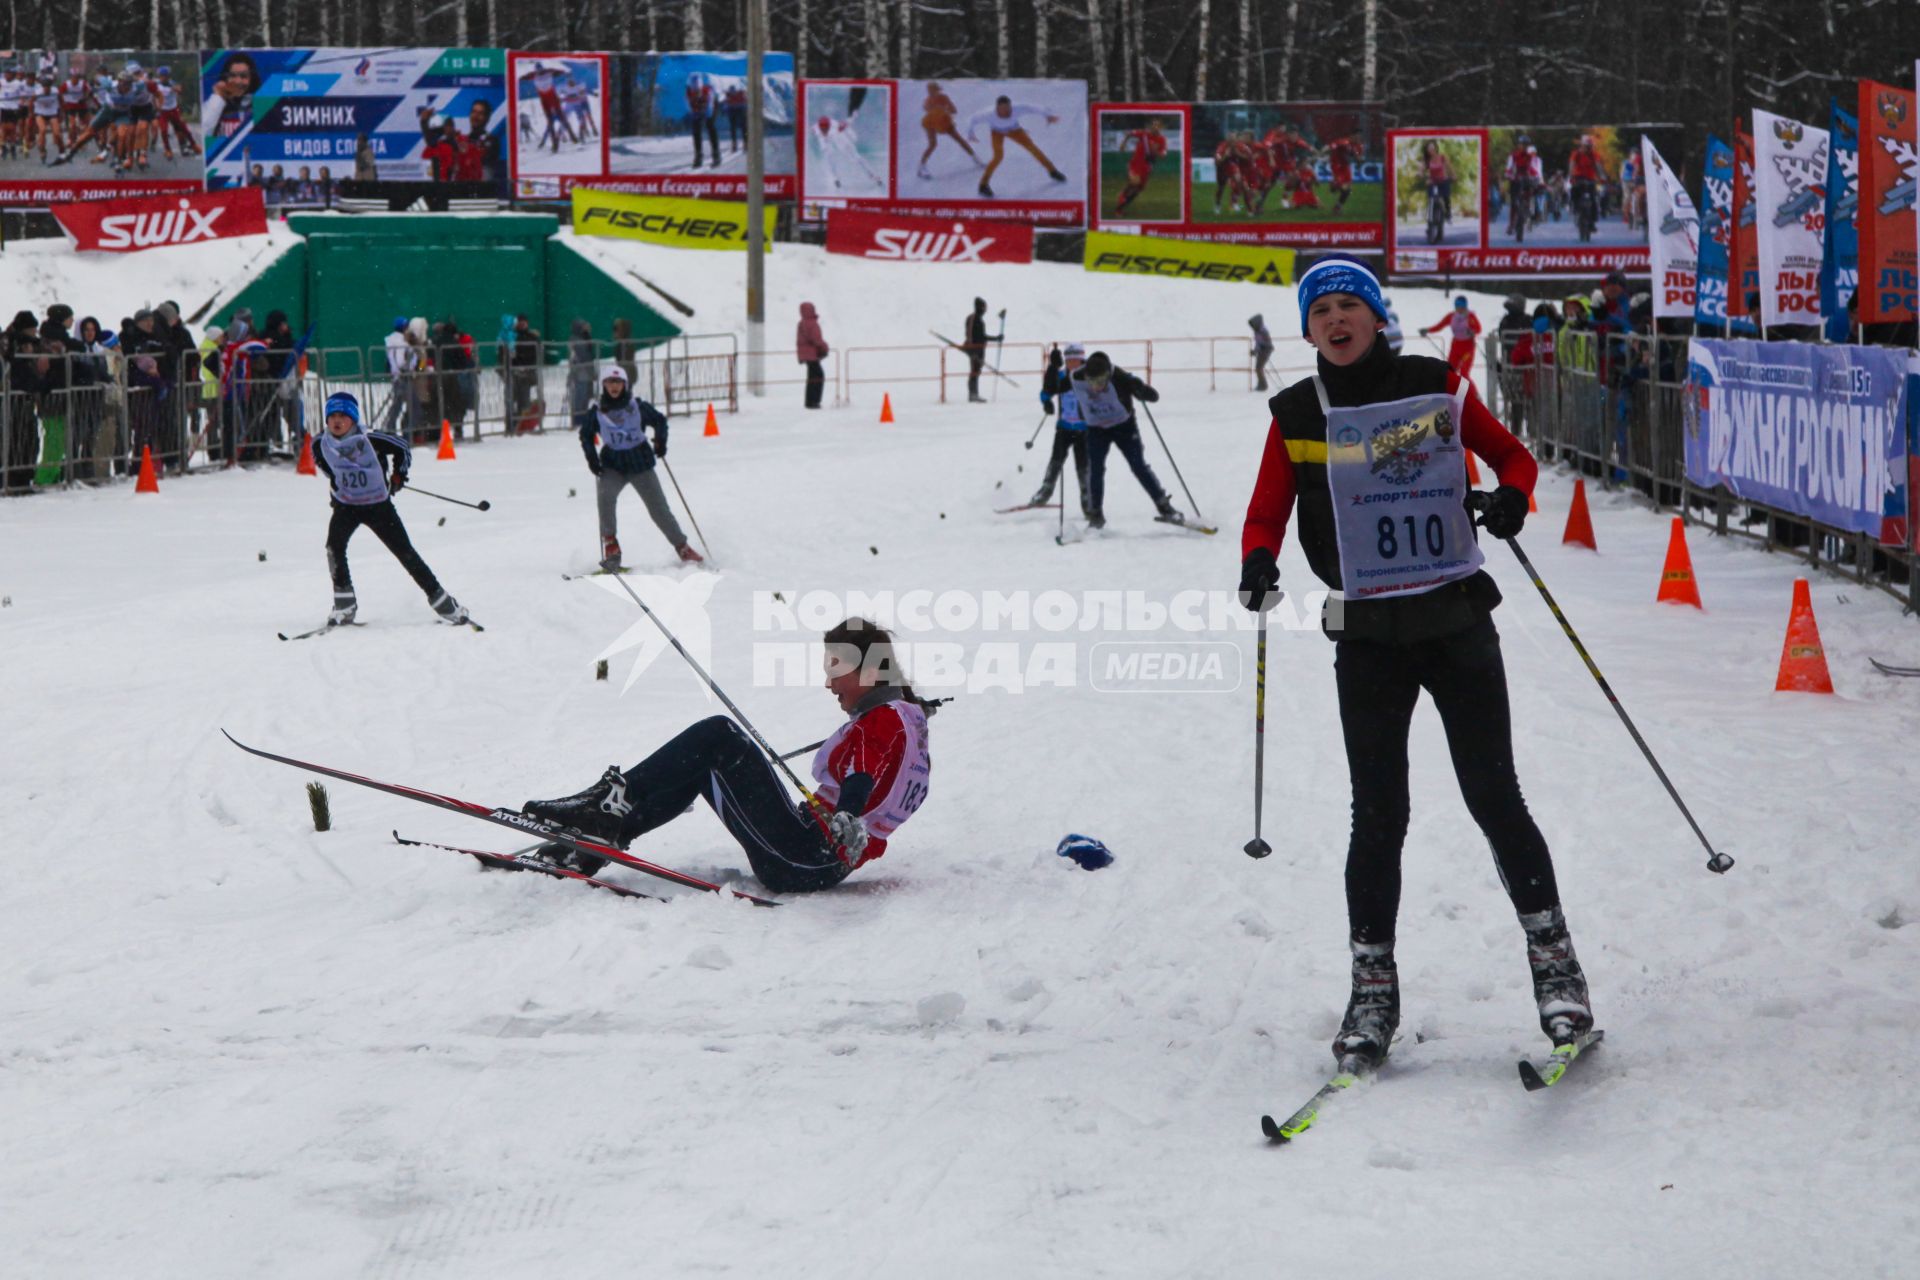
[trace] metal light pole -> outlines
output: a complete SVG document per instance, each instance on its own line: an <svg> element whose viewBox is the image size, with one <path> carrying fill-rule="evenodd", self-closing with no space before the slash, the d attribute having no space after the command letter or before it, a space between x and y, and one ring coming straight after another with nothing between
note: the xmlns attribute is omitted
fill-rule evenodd
<svg viewBox="0 0 1920 1280"><path fill-rule="evenodd" d="M765 293L764 280L765 230L764 151L764 99L763 70L767 39L765 0L745 0L747 23L748 116L747 123L748 222L747 263L747 384L750 393L757 397L765 394L764 375Z"/></svg>

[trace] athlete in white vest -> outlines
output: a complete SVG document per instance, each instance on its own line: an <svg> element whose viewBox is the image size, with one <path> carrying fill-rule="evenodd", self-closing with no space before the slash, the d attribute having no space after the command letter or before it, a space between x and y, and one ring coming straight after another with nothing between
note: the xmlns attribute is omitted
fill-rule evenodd
<svg viewBox="0 0 1920 1280"><path fill-rule="evenodd" d="M575 415L575 423L588 467L596 478L602 571L621 572L622 551L617 536L617 504L622 491L630 485L641 497L649 515L683 562L698 563L704 558L691 547L666 498L655 471L657 458L666 457L669 420L652 405L631 394L625 371L615 362L602 365L599 398ZM648 427L654 434L649 442Z"/></svg>

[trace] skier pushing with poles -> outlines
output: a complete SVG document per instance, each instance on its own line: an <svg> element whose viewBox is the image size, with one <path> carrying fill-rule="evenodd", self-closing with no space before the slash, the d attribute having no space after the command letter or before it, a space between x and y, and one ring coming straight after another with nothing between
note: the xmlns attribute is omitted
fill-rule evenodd
<svg viewBox="0 0 1920 1280"><path fill-rule="evenodd" d="M1523 929L1540 1024L1557 1048L1576 1045L1594 1025L1587 984L1570 940L1548 847L1525 804L1515 772L1505 675L1491 612L1502 597L1483 565L1467 503L1466 448L1488 460L1501 482L1485 503L1482 527L1495 537L1512 539L1523 526L1538 468L1530 454L1486 409L1465 379L1434 358L1394 354L1380 338L1387 316L1378 281L1359 260L1336 254L1311 266L1299 283L1302 329L1318 354L1318 372L1273 396L1270 432L1243 529L1242 602L1251 610L1270 608L1278 590L1277 552L1297 506L1301 544L1316 575L1335 591L1324 627L1336 643L1336 684L1352 790L1352 825L1345 869L1353 988L1333 1049L1344 1073L1371 1070L1386 1057L1399 1021L1400 1003L1394 949L1402 848L1409 820L1408 729L1421 689L1431 696L1445 729L1455 772L1471 814L1491 845L1497 868Z"/></svg>
<svg viewBox="0 0 1920 1280"><path fill-rule="evenodd" d="M446 591L412 545L391 498L406 485L411 459L410 446L394 434L366 432L356 398L350 393L338 392L328 398L324 407L325 430L317 437L311 453L316 467L330 481L332 514L325 547L333 588L333 606L325 628L356 624L357 602L347 558L347 546L355 530L368 527L392 553L426 595L434 612L445 623L473 625L465 608Z"/></svg>
<svg viewBox="0 0 1920 1280"><path fill-rule="evenodd" d="M631 394L625 371L614 361L602 365L599 398L575 415L575 423L590 471L595 475L603 572L620 572L622 552L617 537L617 501L629 484L639 493L652 520L669 541L681 561L698 564L704 558L691 547L665 497L655 471L656 459L664 459L667 450L668 420L653 405ZM647 438L647 428L652 427L653 441ZM601 448L595 450L596 434Z"/></svg>
<svg viewBox="0 0 1920 1280"><path fill-rule="evenodd" d="M1134 475L1154 503L1159 521L1184 525L1186 517L1177 510L1144 456L1144 450L1133 408L1135 400L1151 404L1160 397L1154 388L1124 369L1115 367L1106 352L1094 351L1079 370L1065 375L1065 386L1070 389L1080 415L1089 430L1088 449L1090 507L1086 517L1093 528L1105 528L1104 493L1106 459L1110 449L1118 447Z"/></svg>
<svg viewBox="0 0 1920 1280"><path fill-rule="evenodd" d="M596 783L573 796L526 803L522 812L624 849L633 839L674 819L703 797L745 852L759 882L775 892L809 892L832 888L860 866L882 857L894 833L925 801L930 781L929 715L936 704L918 698L899 666L889 632L863 619L849 617L826 632L825 684L849 719L820 745L812 763L815 792L798 802L785 791L780 775L799 782L748 724L718 715L696 722L627 771L611 765ZM542 846L535 857L592 876L605 864L601 858L556 843Z"/></svg>
<svg viewBox="0 0 1920 1280"><path fill-rule="evenodd" d="M1043 378L1040 400L1046 413L1055 413L1055 396L1059 402L1051 454L1040 486L1028 504L1037 507L1049 504L1055 485L1059 482L1068 454L1073 457L1083 515L1090 519L1093 511L1089 486L1086 425L1080 414L1070 379L1084 364L1084 347L1079 342L1069 342L1064 348L1054 347Z"/></svg>

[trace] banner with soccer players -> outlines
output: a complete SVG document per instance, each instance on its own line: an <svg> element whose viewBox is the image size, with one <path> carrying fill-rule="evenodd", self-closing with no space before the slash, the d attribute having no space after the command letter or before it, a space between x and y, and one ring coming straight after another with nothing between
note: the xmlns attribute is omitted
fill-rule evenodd
<svg viewBox="0 0 1920 1280"><path fill-rule="evenodd" d="M1174 235L1184 239L1320 248L1373 249L1381 247L1385 183L1384 137L1377 104L1268 104L1230 102L1186 104L1098 103L1093 106L1093 191L1089 203L1090 225L1116 231Z"/></svg>
<svg viewBox="0 0 1920 1280"><path fill-rule="evenodd" d="M1916 99L1914 91L1863 80L1859 87L1859 127L1860 202L1857 221L1860 283L1857 320L1864 325L1915 320L1920 278L1916 273L1916 184L1920 182L1920 143L1916 137Z"/></svg>
<svg viewBox="0 0 1920 1280"><path fill-rule="evenodd" d="M913 216L1016 220L1036 225L1079 226L1086 216L1089 119L1084 80L806 80L800 87L803 143L798 147L802 216L815 221L834 208L864 208Z"/></svg>
<svg viewBox="0 0 1920 1280"><path fill-rule="evenodd" d="M221 49L207 54L199 75L208 188L261 186L267 205L331 203L339 183L443 184L463 191L508 196L506 53L501 49L406 48Z"/></svg>
<svg viewBox="0 0 1920 1280"><path fill-rule="evenodd" d="M608 169L607 115L608 55L596 53L512 53L507 56L512 167L516 196L532 199L560 196L576 179L603 177Z"/></svg>
<svg viewBox="0 0 1920 1280"><path fill-rule="evenodd" d="M78 200L118 199L201 189L199 106L193 85L200 54L181 50L74 51L17 49L0 61L0 200L11 206L42 206Z"/></svg>

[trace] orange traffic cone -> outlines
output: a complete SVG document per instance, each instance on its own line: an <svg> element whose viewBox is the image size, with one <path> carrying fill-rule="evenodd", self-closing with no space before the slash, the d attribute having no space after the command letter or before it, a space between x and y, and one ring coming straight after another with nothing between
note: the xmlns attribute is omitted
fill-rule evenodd
<svg viewBox="0 0 1920 1280"><path fill-rule="evenodd" d="M711 402L707 407L703 437L716 437L720 435L715 411Z"/></svg>
<svg viewBox="0 0 1920 1280"><path fill-rule="evenodd" d="M1533 493L1529 492L1528 497L1528 508L1529 514L1537 514L1539 510L1537 502Z"/></svg>
<svg viewBox="0 0 1920 1280"><path fill-rule="evenodd" d="M1703 608L1694 575L1684 533L1684 522L1679 516L1673 518L1669 545L1656 598L1658 602L1669 602Z"/></svg>
<svg viewBox="0 0 1920 1280"><path fill-rule="evenodd" d="M311 437L303 432L301 442L300 452L296 466L296 473L302 475L316 475L317 471L313 459L312 452Z"/></svg>
<svg viewBox="0 0 1920 1280"><path fill-rule="evenodd" d="M1563 544L1578 544L1597 550L1596 542L1585 491L1583 478L1577 478L1574 495L1563 537Z"/></svg>
<svg viewBox="0 0 1920 1280"><path fill-rule="evenodd" d="M137 493L160 493L156 468L149 446L143 445L141 461L135 491Z"/></svg>
<svg viewBox="0 0 1920 1280"><path fill-rule="evenodd" d="M442 427L437 455L437 460L454 460L456 456L449 420L443 418Z"/></svg>
<svg viewBox="0 0 1920 1280"><path fill-rule="evenodd" d="M1464 451L1465 455L1467 476L1470 486L1478 488L1481 483L1481 477L1474 454L1470 451Z"/></svg>
<svg viewBox="0 0 1920 1280"><path fill-rule="evenodd" d="M880 424L894 424L895 420L890 401L890 394L883 392L883 403L879 418Z"/></svg>
<svg viewBox="0 0 1920 1280"><path fill-rule="evenodd" d="M1776 683L1776 691L1794 691L1832 694L1834 691L1811 604L1808 579L1795 579L1791 610Z"/></svg>

